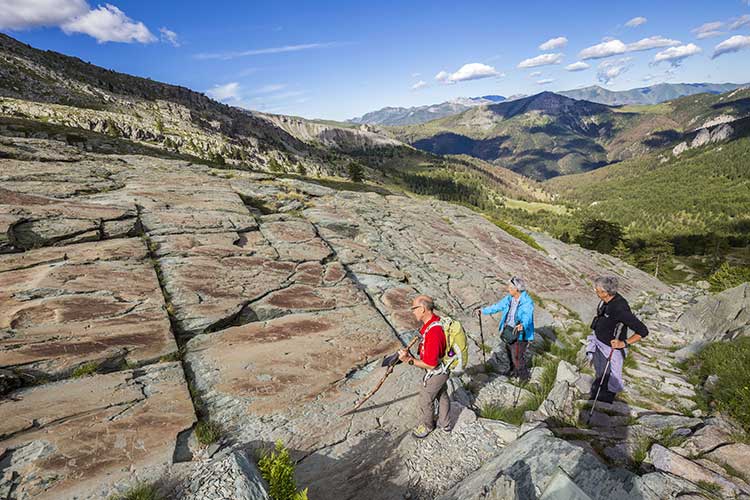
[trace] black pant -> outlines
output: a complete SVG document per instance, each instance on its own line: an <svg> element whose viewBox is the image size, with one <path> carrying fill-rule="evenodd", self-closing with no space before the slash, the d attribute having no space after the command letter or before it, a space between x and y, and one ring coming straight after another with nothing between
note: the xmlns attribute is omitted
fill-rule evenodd
<svg viewBox="0 0 750 500"><path fill-rule="evenodd" d="M595 399L601 382L601 389L599 393L598 401L608 403L613 403L616 393L609 391L608 385L610 374L610 369L607 369L607 374L602 379L608 360L606 356L600 351L596 349L593 355L593 360L596 376L591 388L590 397L591 400ZM619 350L612 355L623 355L623 353Z"/></svg>
<svg viewBox="0 0 750 500"><path fill-rule="evenodd" d="M505 344L506 350L507 353L511 362L511 371L510 376L525 379L529 379L529 371L526 365L526 353L528 345L528 341L523 341L519 340L511 344Z"/></svg>

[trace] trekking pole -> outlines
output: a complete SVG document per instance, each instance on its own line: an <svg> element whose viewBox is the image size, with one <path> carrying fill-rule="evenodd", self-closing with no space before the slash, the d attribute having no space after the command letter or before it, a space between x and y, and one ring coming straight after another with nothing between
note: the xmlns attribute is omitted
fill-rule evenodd
<svg viewBox="0 0 750 500"><path fill-rule="evenodd" d="M483 334L483 327L481 309L478 309L477 312L479 321L480 331L480 340L481 344L480 346L480 350L482 353L483 362L483 366L486 365L486 359L485 346Z"/></svg>
<svg viewBox="0 0 750 500"><path fill-rule="evenodd" d="M589 425L595 409L601 390L605 377L606 379L608 369L610 368L611 364L612 357L616 349L611 348L610 352L605 369L600 379L599 384L586 424ZM620 332L619 330L614 339L619 340ZM618 329L619 325L616 325L616 332Z"/></svg>

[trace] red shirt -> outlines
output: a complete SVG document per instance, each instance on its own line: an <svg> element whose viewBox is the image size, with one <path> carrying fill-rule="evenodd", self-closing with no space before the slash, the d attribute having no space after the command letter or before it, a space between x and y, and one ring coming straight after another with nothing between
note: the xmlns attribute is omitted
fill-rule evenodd
<svg viewBox="0 0 750 500"><path fill-rule="evenodd" d="M446 347L446 340L443 328L439 323L440 318L433 314L429 321L420 328L420 334L423 338L419 348L419 356L422 361L431 366L437 366L445 353Z"/></svg>

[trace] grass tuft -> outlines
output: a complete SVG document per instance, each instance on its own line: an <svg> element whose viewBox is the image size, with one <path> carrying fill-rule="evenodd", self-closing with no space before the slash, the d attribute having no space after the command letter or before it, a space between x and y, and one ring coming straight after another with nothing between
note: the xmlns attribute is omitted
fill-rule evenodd
<svg viewBox="0 0 750 500"><path fill-rule="evenodd" d="M88 362L82 365L81 365L74 369L72 373L72 378L81 378L95 374L98 368L98 364L94 362Z"/></svg>
<svg viewBox="0 0 750 500"><path fill-rule="evenodd" d="M108 500L165 500L165 498L154 483L138 483L122 494L110 496Z"/></svg>
<svg viewBox="0 0 750 500"><path fill-rule="evenodd" d="M203 445L209 445L219 440L222 434L222 428L218 423L208 420L201 419L197 424L195 431L197 440Z"/></svg>

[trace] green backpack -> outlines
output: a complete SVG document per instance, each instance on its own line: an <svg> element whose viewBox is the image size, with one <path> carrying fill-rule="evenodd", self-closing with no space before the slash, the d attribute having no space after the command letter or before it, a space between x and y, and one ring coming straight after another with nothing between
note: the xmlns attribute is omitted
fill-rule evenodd
<svg viewBox="0 0 750 500"><path fill-rule="evenodd" d="M442 316L440 322L446 337L446 355L441 359L441 364L445 371L455 374L460 374L466 369L468 362L468 346L466 334L460 322L447 316Z"/></svg>

